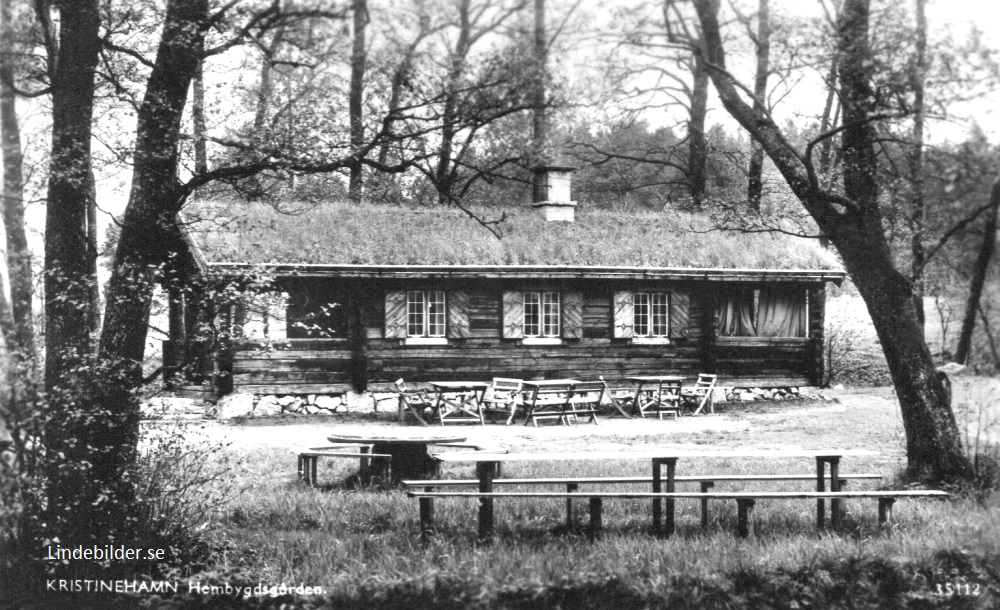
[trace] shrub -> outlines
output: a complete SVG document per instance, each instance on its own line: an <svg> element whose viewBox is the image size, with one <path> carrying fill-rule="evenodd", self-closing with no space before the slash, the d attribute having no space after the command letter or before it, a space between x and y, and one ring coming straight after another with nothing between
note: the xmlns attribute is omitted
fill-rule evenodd
<svg viewBox="0 0 1000 610"><path fill-rule="evenodd" d="M206 539L214 513L228 503L238 491L232 473L238 465L225 444L211 442L197 424L172 423L162 427L148 427L140 441L137 464L138 482L139 526L137 530L137 543L140 547L166 549L169 561L156 569L197 569L208 558L209 548Z"/></svg>

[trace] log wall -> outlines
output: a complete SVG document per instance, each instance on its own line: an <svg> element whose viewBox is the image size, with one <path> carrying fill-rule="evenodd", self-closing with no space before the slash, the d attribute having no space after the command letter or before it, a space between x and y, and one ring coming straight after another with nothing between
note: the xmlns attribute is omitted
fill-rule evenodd
<svg viewBox="0 0 1000 610"><path fill-rule="evenodd" d="M488 380L494 377L595 379L601 375L612 385L628 385L623 378L638 375L718 373L721 384L745 386L788 386L809 385L816 379L816 354L821 354L823 298L816 298L816 286L810 295L810 337L790 339L715 338L715 283L670 283L669 289L683 291L688 302L686 336L673 338L667 345L642 345L612 337L612 300L615 290L665 290L664 284L577 282L533 286L501 281L449 285L441 280L433 284L434 289L460 289L468 295L469 339L450 339L446 346L404 345L404 340L383 338L384 309L383 290L427 289L428 283L382 285L369 281L346 288L359 301L359 317L365 341L342 339L292 339L269 343L247 341L236 347L231 364L234 391L282 394L343 393L360 381L371 391L391 390L397 378L416 384L432 380ZM581 339L564 339L561 345L524 345L521 340L501 338L502 294L504 289L575 290L583 293L583 331Z"/></svg>

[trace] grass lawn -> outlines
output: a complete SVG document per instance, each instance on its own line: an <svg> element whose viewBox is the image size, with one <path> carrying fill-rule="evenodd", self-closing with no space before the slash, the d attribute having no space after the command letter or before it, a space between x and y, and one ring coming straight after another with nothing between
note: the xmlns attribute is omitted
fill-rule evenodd
<svg viewBox="0 0 1000 610"><path fill-rule="evenodd" d="M328 431L346 433L398 424L383 418L342 417L208 425L208 436L230 441L227 451L245 462L230 475L241 491L215 517L213 538L220 550L202 574L189 578L206 582L322 586L322 595L265 596L228 604L300 608L506 607L510 608L773 607L997 607L1000 603L1000 501L901 499L895 506L896 525L890 536L878 532L875 500L849 501L844 532L816 532L814 501L759 501L754 512L755 535L746 541L735 537L735 502L713 502L710 528L700 529L698 501L678 501L677 533L667 541L651 537L649 502L605 500L604 537L592 543L582 532L564 528L565 505L562 500L496 501L497 540L489 545L476 541L476 504L463 499L437 500L438 538L427 547L420 545L417 502L400 492L352 491L342 483L358 465L354 460L320 460L320 487L312 490L295 481L295 459L289 447L322 444ZM655 447L719 449L837 448L877 450L878 456L843 458L841 473L879 473L888 486L905 462L902 426L890 387L829 392L831 399L719 405L716 414L673 421L606 419L597 425L531 427L490 425L448 428L517 452L575 450L634 451ZM508 464L505 477L649 475L649 461L625 459L575 464ZM680 461L677 474L814 473L813 459L784 459ZM956 404L975 402L987 409L975 430L999 419L995 382L965 378L955 384ZM809 490L810 483L754 484L754 489ZM182 605L225 605L226 599L189 595ZM444 477L472 477L470 465L446 468ZM586 522L586 502L576 502L580 524ZM716 490L737 489L738 483L718 483ZM997 432L997 426L986 426L979 436ZM635 485L607 489L640 490Z"/></svg>

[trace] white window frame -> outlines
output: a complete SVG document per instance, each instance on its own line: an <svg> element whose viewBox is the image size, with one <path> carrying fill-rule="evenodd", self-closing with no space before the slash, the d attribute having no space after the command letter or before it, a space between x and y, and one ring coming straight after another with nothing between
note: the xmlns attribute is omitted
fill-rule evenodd
<svg viewBox="0 0 1000 610"><path fill-rule="evenodd" d="M670 309L669 292L643 292L633 292L633 337L632 342L638 344L670 344L670 324L669 319ZM658 317L662 319L660 323L656 322ZM662 331L657 331L657 326L661 327Z"/></svg>
<svg viewBox="0 0 1000 610"><path fill-rule="evenodd" d="M526 342L539 342L543 340L548 343L560 342L562 329L561 314L561 296L560 292L544 291L525 291L523 295L523 320L524 338ZM535 321L529 320L529 316L538 319Z"/></svg>
<svg viewBox="0 0 1000 610"><path fill-rule="evenodd" d="M423 345L447 344L447 299L445 291L435 290L407 290L406 295L406 344ZM439 306L437 311L432 311L435 305Z"/></svg>

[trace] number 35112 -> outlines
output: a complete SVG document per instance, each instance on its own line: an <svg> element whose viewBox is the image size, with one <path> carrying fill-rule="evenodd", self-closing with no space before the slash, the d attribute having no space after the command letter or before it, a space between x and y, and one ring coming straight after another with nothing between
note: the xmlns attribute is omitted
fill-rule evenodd
<svg viewBox="0 0 1000 610"><path fill-rule="evenodd" d="M936 594L943 596L978 596L980 593L980 584L976 583L938 583L936 586Z"/></svg>

